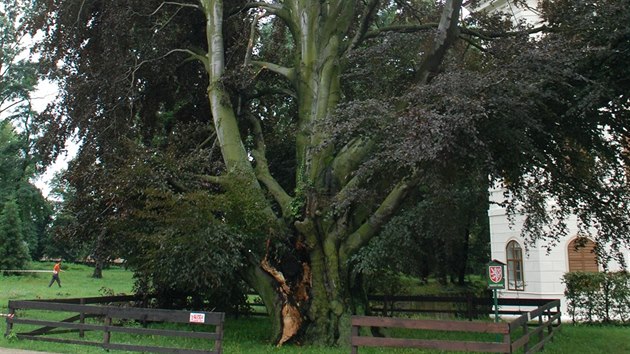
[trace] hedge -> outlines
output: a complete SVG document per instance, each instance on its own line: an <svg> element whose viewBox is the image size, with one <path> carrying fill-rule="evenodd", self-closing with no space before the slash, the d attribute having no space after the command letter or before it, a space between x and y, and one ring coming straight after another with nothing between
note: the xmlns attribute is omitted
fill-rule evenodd
<svg viewBox="0 0 630 354"><path fill-rule="evenodd" d="M630 273L623 271L618 272L603 273L585 272L572 272L566 273L563 277L563 281L566 285L565 295L567 300L568 311L572 318L573 322L606 322L604 323L617 322L628 323L630 320Z"/></svg>

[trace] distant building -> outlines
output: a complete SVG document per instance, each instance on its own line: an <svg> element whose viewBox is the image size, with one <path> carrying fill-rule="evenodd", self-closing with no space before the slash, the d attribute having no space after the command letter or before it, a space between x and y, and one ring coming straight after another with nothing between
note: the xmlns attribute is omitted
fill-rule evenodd
<svg viewBox="0 0 630 354"><path fill-rule="evenodd" d="M483 11L488 13L499 12L504 13L508 16L515 22L523 20L530 24L535 25L541 23L540 17L532 10L537 8L538 0L526 0L526 6L519 5L519 6L514 5L514 0L481 0L477 7L471 10L478 11Z"/></svg>
<svg viewBox="0 0 630 354"><path fill-rule="evenodd" d="M564 295L565 287L561 280L565 273L575 271L583 271L598 272L604 269L603 265L599 263L594 252L595 244L591 239L578 239L577 219L573 216L568 222L569 236L560 239L558 243L548 251L546 245L540 241L526 247L526 241L521 237L524 215L515 215L511 225L508 218L506 209L492 202L502 202L504 189L500 188L490 189L490 197L491 205L488 212L491 243L491 258L506 263L506 289L498 292L500 297L519 298L546 298L561 299L563 314L568 314ZM610 262L606 265L610 271L621 270L621 266L615 262ZM630 264L630 251L625 249L624 256L627 264ZM577 242L583 247L575 248Z"/></svg>
<svg viewBox="0 0 630 354"><path fill-rule="evenodd" d="M561 299L563 314L568 314L564 295L565 287L561 280L565 273L575 271L583 271L598 272L604 269L603 265L598 263L597 257L593 251L596 245L592 239L578 239L577 217L572 217L568 222L569 234L548 251L546 244L540 241L526 247L525 241L521 235L525 215L515 215L511 225L506 209L496 204L503 201L504 188L497 187L490 190L490 199L491 205L488 211L491 243L491 259L496 259L506 264L506 289L498 292L500 297L519 298L548 298ZM534 25L541 24L541 20L533 10L520 6L514 6L513 1L503 0L481 1L475 11L502 12L518 21L523 19ZM611 271L621 270L621 266L615 262L609 262L606 268ZM625 249L624 254L626 264L630 264L630 250ZM527 0L528 6L532 9L536 8L537 0ZM575 248L577 242L583 247Z"/></svg>

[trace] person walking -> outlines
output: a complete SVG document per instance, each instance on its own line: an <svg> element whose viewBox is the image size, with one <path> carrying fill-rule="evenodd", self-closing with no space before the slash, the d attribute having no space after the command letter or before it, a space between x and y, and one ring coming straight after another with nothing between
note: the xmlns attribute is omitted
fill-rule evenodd
<svg viewBox="0 0 630 354"><path fill-rule="evenodd" d="M60 281L59 274L61 271L61 260L59 260L53 267L53 273L52 278L48 287L51 287L54 282L56 281L59 287L61 287L61 283Z"/></svg>

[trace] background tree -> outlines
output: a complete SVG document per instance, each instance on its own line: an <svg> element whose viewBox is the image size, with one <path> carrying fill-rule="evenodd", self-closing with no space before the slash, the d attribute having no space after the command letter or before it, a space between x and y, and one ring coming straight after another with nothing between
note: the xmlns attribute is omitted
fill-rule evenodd
<svg viewBox="0 0 630 354"><path fill-rule="evenodd" d="M49 257L70 260L84 260L89 256L90 250L80 237L76 237L73 233L78 228L76 227L77 221L76 214L68 209L74 197L74 191L67 180L62 177L66 170L60 170L54 175L49 184L50 190L49 197L53 212L54 218L48 226L44 242L43 252Z"/></svg>
<svg viewBox="0 0 630 354"><path fill-rule="evenodd" d="M4 203L2 211L0 214L0 269L6 270L17 269L25 269L30 259L28 246L23 237L23 232L17 204L14 200L9 200Z"/></svg>
<svg viewBox="0 0 630 354"><path fill-rule="evenodd" d="M31 13L30 9L23 0L8 0L0 4L0 116L5 117L14 112L20 113L29 107L31 93L36 85L37 81L35 64L25 56L24 40L26 33L23 26Z"/></svg>
<svg viewBox="0 0 630 354"><path fill-rule="evenodd" d="M36 176L39 160L33 145L37 134L32 123L34 114L31 105L31 95L38 81L36 69L36 65L30 57L25 44L27 37L25 25L32 15L30 3L19 0L9 0L0 4L0 157L0 200L3 204L11 200L17 203L22 226L22 239L27 242L30 255L33 259L38 259L43 255L40 240L44 237L46 228L50 220L51 209L39 190L29 181Z"/></svg>
<svg viewBox="0 0 630 354"><path fill-rule="evenodd" d="M336 344L346 316L360 307L351 260L403 209L428 203L417 211L455 210L457 225L446 218L433 223L427 214L421 230L456 252L478 221L478 212L466 213L467 206L482 207L481 194L491 182L503 182L514 197L512 206L525 205L530 238L562 235L565 217L575 212L584 227L599 226L599 238L628 241L627 194L622 151L627 138L625 84L600 73L595 58L620 60L626 58L625 43L610 33L627 33L626 9L620 0L599 1L595 13L590 4L562 2L544 3L550 33L538 39L527 36L542 29L517 28L497 17L473 16L460 21L461 1L315 1L226 2L215 0L170 3L155 1L94 1L45 3L42 28L49 30L44 44L48 73L62 79L62 101L39 118L41 128L48 131L40 146L54 156L64 140L75 131L84 142L67 178L77 189L77 202L71 210L84 212L83 224L94 240L103 231L125 246L125 257L139 274L143 288L181 287L173 277L186 266L204 275L184 291L198 292L233 268L260 295L271 314L278 344L296 337ZM211 270L195 268L201 263L176 262L165 272L159 261L162 247L171 250L170 255L206 264ZM566 10L589 19L572 28L561 15ZM551 197L559 207L549 216L542 207ZM541 232L545 224L552 224L553 235ZM442 240L443 235L462 235Z"/></svg>
<svg viewBox="0 0 630 354"><path fill-rule="evenodd" d="M11 123L3 120L0 124L0 199L4 203L12 200L20 210L18 216L21 221L21 239L27 243L31 259L39 259L44 255L42 239L46 237L46 231L52 212L49 204L42 195L41 191L30 182L29 178L34 176L34 159L27 154L28 148L24 134L17 133Z"/></svg>

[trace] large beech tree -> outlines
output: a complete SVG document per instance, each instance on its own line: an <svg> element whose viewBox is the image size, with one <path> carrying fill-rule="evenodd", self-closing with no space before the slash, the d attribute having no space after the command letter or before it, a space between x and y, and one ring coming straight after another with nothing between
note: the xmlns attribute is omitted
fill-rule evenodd
<svg viewBox="0 0 630 354"><path fill-rule="evenodd" d="M77 224L96 226L126 248L128 263L156 287L190 286L189 291L198 291L195 284L220 285L234 269L261 296L271 316L277 344L298 338L336 344L349 314L361 311L360 285L351 261L399 211L420 201L437 200L437 189L461 188L477 199L491 181L502 181L529 213L532 239L545 235L540 225L552 225L553 238L567 231L562 227L570 212L578 214L585 231L597 225L600 238L628 241L627 198L623 149L627 141L627 81L612 78L601 71L602 63L617 71L627 57L628 15L622 1L608 0L591 4L556 1L544 1L545 28L516 28L499 17L473 16L462 19L462 0L431 1L341 0L230 1L210 0L170 2L123 0L55 1L42 3L41 27L49 30L44 49L47 72L61 81L61 102L39 118L46 135L40 145L54 157L65 138L76 133L84 144L66 176L77 192ZM169 273L191 257L192 276ZM559 201L553 215L546 214L544 204L550 197ZM545 30L539 38L527 36Z"/></svg>

